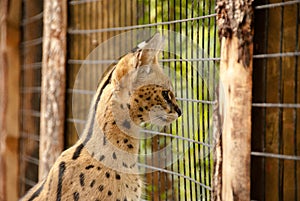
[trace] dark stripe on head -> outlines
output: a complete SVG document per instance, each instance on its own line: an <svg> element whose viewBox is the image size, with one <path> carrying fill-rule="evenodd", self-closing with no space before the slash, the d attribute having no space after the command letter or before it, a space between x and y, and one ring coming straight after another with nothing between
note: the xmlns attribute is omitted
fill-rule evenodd
<svg viewBox="0 0 300 201"><path fill-rule="evenodd" d="M32 201L37 197L38 197L41 192L43 189L45 182L45 180L42 185L36 190L28 200L28 201Z"/></svg>
<svg viewBox="0 0 300 201"><path fill-rule="evenodd" d="M65 170L66 168L65 163L64 161L60 163L59 166L59 172L58 179L57 192L56 201L61 201L62 189L62 183Z"/></svg>
<svg viewBox="0 0 300 201"><path fill-rule="evenodd" d="M86 137L83 142L84 145L86 145L86 144L90 139L92 135L93 131L94 124L96 111L97 109L98 104L100 100L100 98L105 87L111 82L111 78L114 71L116 67L114 66L110 72L109 71L108 76L106 80L102 86L100 86L101 88L99 91L94 107L92 111L93 112L91 117L91 119L92 117L91 122L89 126L88 133Z"/></svg>
<svg viewBox="0 0 300 201"><path fill-rule="evenodd" d="M72 159L75 160L79 157L82 150L84 146L83 144L80 144L76 149L73 155Z"/></svg>

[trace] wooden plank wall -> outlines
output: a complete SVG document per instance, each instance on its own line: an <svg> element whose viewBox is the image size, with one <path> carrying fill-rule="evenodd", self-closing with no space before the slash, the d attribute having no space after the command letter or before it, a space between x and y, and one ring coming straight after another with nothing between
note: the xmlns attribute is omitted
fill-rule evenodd
<svg viewBox="0 0 300 201"><path fill-rule="evenodd" d="M19 88L20 66L19 53L20 31L19 27L20 25L20 11L21 1L19 0L5 1L7 0L0 0L1 16L0 15L1 22L1 32L0 30L1 40L0 44L1 48L1 71L0 75L1 85L1 119L0 148L1 151L0 156L2 162L0 170L0 200L3 201L9 200L13 201L18 200L18 190L19 182L18 172L19 163L18 159L19 121Z"/></svg>
<svg viewBox="0 0 300 201"><path fill-rule="evenodd" d="M300 118L294 123L294 115L295 111L292 109L288 109L268 108L266 116L266 143L265 152L272 153L276 153L290 155L294 155L295 147L300 147L300 126L297 125L295 133L295 123L300 125ZM294 103L294 97L297 96L297 100L300 100L300 96L299 83L295 83L295 71L294 71L296 59L298 59L298 66L300 63L300 57L282 57L282 61L279 57L267 60L266 102L275 103L281 102L290 103ZM295 177L293 169L294 169L294 161L290 160L279 160L270 158L266 158L266 182L265 180L267 200L272 201L280 200L287 201L296 199L294 191L300 192L300 162L297 163L298 175L295 175L298 179L298 186L296 186L294 181ZM269 53L278 52L294 52L296 45L296 37L300 38L299 32L297 37L296 33L295 35L297 26L300 27L295 22L297 11L297 6L285 6L283 16L282 16L280 7L269 11L269 16L267 20L269 21L268 42L267 50ZM282 193L278 193L278 185L283 185ZM283 29L280 35L281 29L281 15L283 19ZM294 135L297 135L298 142L294 142ZM298 80L300 77L300 72L298 69L297 74ZM295 94L295 88L297 84L298 86L297 94ZM280 50L280 42L282 39L282 50ZM300 116L300 111L297 109L297 116ZM278 1L273 0L268 3L274 3ZM282 62L282 70L280 70L280 62ZM300 49L300 45L298 41L298 50ZM298 192L298 201L300 200L300 196ZM277 193L273 192L276 188ZM280 149L277 149L281 143ZM278 126L282 123L282 127ZM279 79L281 83L279 86Z"/></svg>
<svg viewBox="0 0 300 201"><path fill-rule="evenodd" d="M279 154L291 155L295 155L295 149L300 148L300 110L289 108L254 108L252 120L253 121L252 144L252 150L256 151ZM254 72L253 77L254 81L253 94L253 102L260 103L299 103L300 97L299 79L300 75L299 67L300 61L300 57L277 57L254 60ZM291 160L280 160L275 158L263 157L253 157L252 170L252 199L259 200L276 201L281 200L286 201L291 200L300 200L300 162ZM299 15L299 3L294 5L258 10L256 12L256 19L261 19L255 21L255 53L259 54L287 52L294 52L300 49L300 42L299 44L300 32L296 35L296 31L300 25L296 23L297 15ZM263 5L266 4L279 3L275 0L256 2ZM295 183L296 178L298 182L297 187ZM296 193L298 190L298 198L296 199ZM296 168L297 174L294 173Z"/></svg>

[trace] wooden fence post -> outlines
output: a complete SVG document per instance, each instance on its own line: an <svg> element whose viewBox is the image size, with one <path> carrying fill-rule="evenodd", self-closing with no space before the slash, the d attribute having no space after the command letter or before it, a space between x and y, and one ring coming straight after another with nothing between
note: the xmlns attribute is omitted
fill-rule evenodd
<svg viewBox="0 0 300 201"><path fill-rule="evenodd" d="M218 0L216 9L217 13L217 21L221 43L220 83L221 89L224 93L224 99L220 99L219 103L224 112L222 118L223 125L222 130L222 186L221 199L227 201L237 200L242 201L250 200L250 163L251 141L251 116L252 94L252 60L253 46L252 42L253 34L252 21L253 15L252 4L252 0Z"/></svg>
<svg viewBox="0 0 300 201"><path fill-rule="evenodd" d="M43 48L42 75L41 109L40 140L39 180L40 179L44 178L63 149L64 143L64 127L65 105L66 69L65 70L66 60L66 41L67 19L67 0L44 0L44 19Z"/></svg>
<svg viewBox="0 0 300 201"><path fill-rule="evenodd" d="M6 159L5 155L6 139L7 134L6 127L5 117L6 113L7 99L7 48L7 41L6 43L7 37L7 27L8 5L8 1L6 0L1 0L0 3L0 8L1 12L0 17L0 201L5 200L7 199L6 194Z"/></svg>

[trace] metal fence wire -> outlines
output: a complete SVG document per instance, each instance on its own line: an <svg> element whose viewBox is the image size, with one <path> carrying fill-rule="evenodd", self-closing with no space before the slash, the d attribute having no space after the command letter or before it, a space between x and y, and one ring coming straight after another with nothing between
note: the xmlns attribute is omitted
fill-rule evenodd
<svg viewBox="0 0 300 201"><path fill-rule="evenodd" d="M299 30L300 22L299 1L264 1L255 1L255 28L254 45L253 84L252 132L251 185L251 199L256 200L300 200L300 141L299 112L300 104L299 80L300 46L299 41L300 35Z"/></svg>
<svg viewBox="0 0 300 201"><path fill-rule="evenodd" d="M162 55L160 62L173 82L177 97L183 111L183 115L178 121L167 127L159 129L144 129L141 134L147 136L140 144L140 155L145 155L158 152L163 153L168 148L176 151L173 162L164 168L160 164L166 164L167 158L153 156L148 161L141 156L139 166L149 172L143 176L147 187L144 193L147 199L152 200L210 200L212 188L211 181L213 161L212 156L212 140L211 136L212 124L212 109L214 101L214 89L217 82L219 60L219 45L217 37L215 6L215 1L186 1L178 0L168 1L148 0L144 1L138 0L115 0L85 1L69 1L69 10L68 46L69 50L67 72L68 79L67 96L66 143L69 147L76 141L85 123L90 102L95 90L100 74L111 62L146 38L140 37L139 31L145 32L150 36L158 30L166 37L166 47ZM109 56L98 59L91 55L86 59L90 52L99 45L103 45L103 49L113 52ZM112 46L104 43L112 37L116 38ZM81 64L89 64L90 71L84 69ZM86 71L85 75L80 79L82 71ZM178 37L173 37L172 33L178 34ZM124 36L119 40L120 35Z"/></svg>
<svg viewBox="0 0 300 201"><path fill-rule="evenodd" d="M120 55L128 51L143 39L136 34L141 30L145 30L149 36L156 30L167 36L166 45L160 63L173 82L175 92L183 112L183 116L170 126L162 128L145 128L140 135L148 136L140 143L140 167L149 171L143 176L146 184L145 195L149 200L210 200L212 191L211 176L213 167L211 125L212 107L215 101L214 90L218 81L219 51L214 8L215 1L172 0L168 1L149 0L72 0L68 3L68 46L66 120L65 144L67 148L75 143L86 122L88 108L101 72ZM254 2L255 19L254 24L255 33L254 40L252 125L251 200L300 200L300 133L299 72L300 4L298 0L284 1L263 0ZM41 84L43 19L43 2L34 0L22 0L21 40L20 46L22 63L21 69L20 148L20 197L38 181L40 106ZM142 155L163 151L169 145L179 154L171 156L177 159L163 168L158 164L166 162L166 158L153 157L149 163ZM109 56L98 57L88 56L99 45L110 52ZM81 72L83 62L91 64L87 74ZM113 46L104 41L123 35ZM170 31L179 34L178 38L170 36Z"/></svg>
<svg viewBox="0 0 300 201"><path fill-rule="evenodd" d="M20 195L22 195L33 186L37 183L38 179L39 147L40 107L41 83L42 50L43 20L43 5L42 1L35 0L31 1L23 1L22 4L21 37L20 51L21 53L21 69L20 94L21 98L20 115L20 153L20 176L19 174L20 182Z"/></svg>
<svg viewBox="0 0 300 201"><path fill-rule="evenodd" d="M216 27L215 1L203 0L142 0L70 0L68 4L68 46L67 83L65 148L72 146L76 141L85 124L91 99L95 91L100 74L108 65L122 54L128 51L144 38L137 35L143 29L149 36L158 30L167 37L166 44L160 63L173 82L175 92L184 115L170 126L158 129L146 127L141 134L147 137L140 144L140 167L149 171L143 176L147 187L144 193L148 200L211 200L213 159L212 153L212 107L215 101L214 90L218 81L219 52L220 48ZM284 1L262 0L254 2L255 19L254 24L253 97L252 112L251 200L300 200L300 120L299 115L300 101L299 72L300 4L298 0ZM22 0L21 43L21 102L20 115L21 119L20 158L20 197L38 181L41 79L42 59L43 13L43 1L31 0ZM166 163L166 158L153 157L149 162L142 155L163 151L167 146L176 151L173 162L163 167L159 165ZM102 57L88 56L98 46L111 54ZM82 71L82 64L91 62L87 71ZM113 37L117 39L112 43L105 42ZM172 37L171 31L180 37Z"/></svg>

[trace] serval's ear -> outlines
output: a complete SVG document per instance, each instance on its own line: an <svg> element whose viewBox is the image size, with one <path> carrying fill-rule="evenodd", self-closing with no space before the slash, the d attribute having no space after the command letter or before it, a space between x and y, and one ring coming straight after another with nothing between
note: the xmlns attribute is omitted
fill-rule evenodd
<svg viewBox="0 0 300 201"><path fill-rule="evenodd" d="M122 57L120 61L117 64L115 69L116 69L112 77L112 83L116 86L124 87L126 85L138 85L144 82L149 82L149 80L157 79L161 75L163 74L162 69L159 65L158 60L158 54L162 51L163 47L164 38L158 33L157 33L147 40L139 44L129 53ZM121 82L119 81L124 80Z"/></svg>
<svg viewBox="0 0 300 201"><path fill-rule="evenodd" d="M164 44L164 38L161 34L157 33L147 40L142 42L132 51L136 53L136 54L139 64L137 67L139 66L152 64L157 62L159 53L163 50Z"/></svg>

